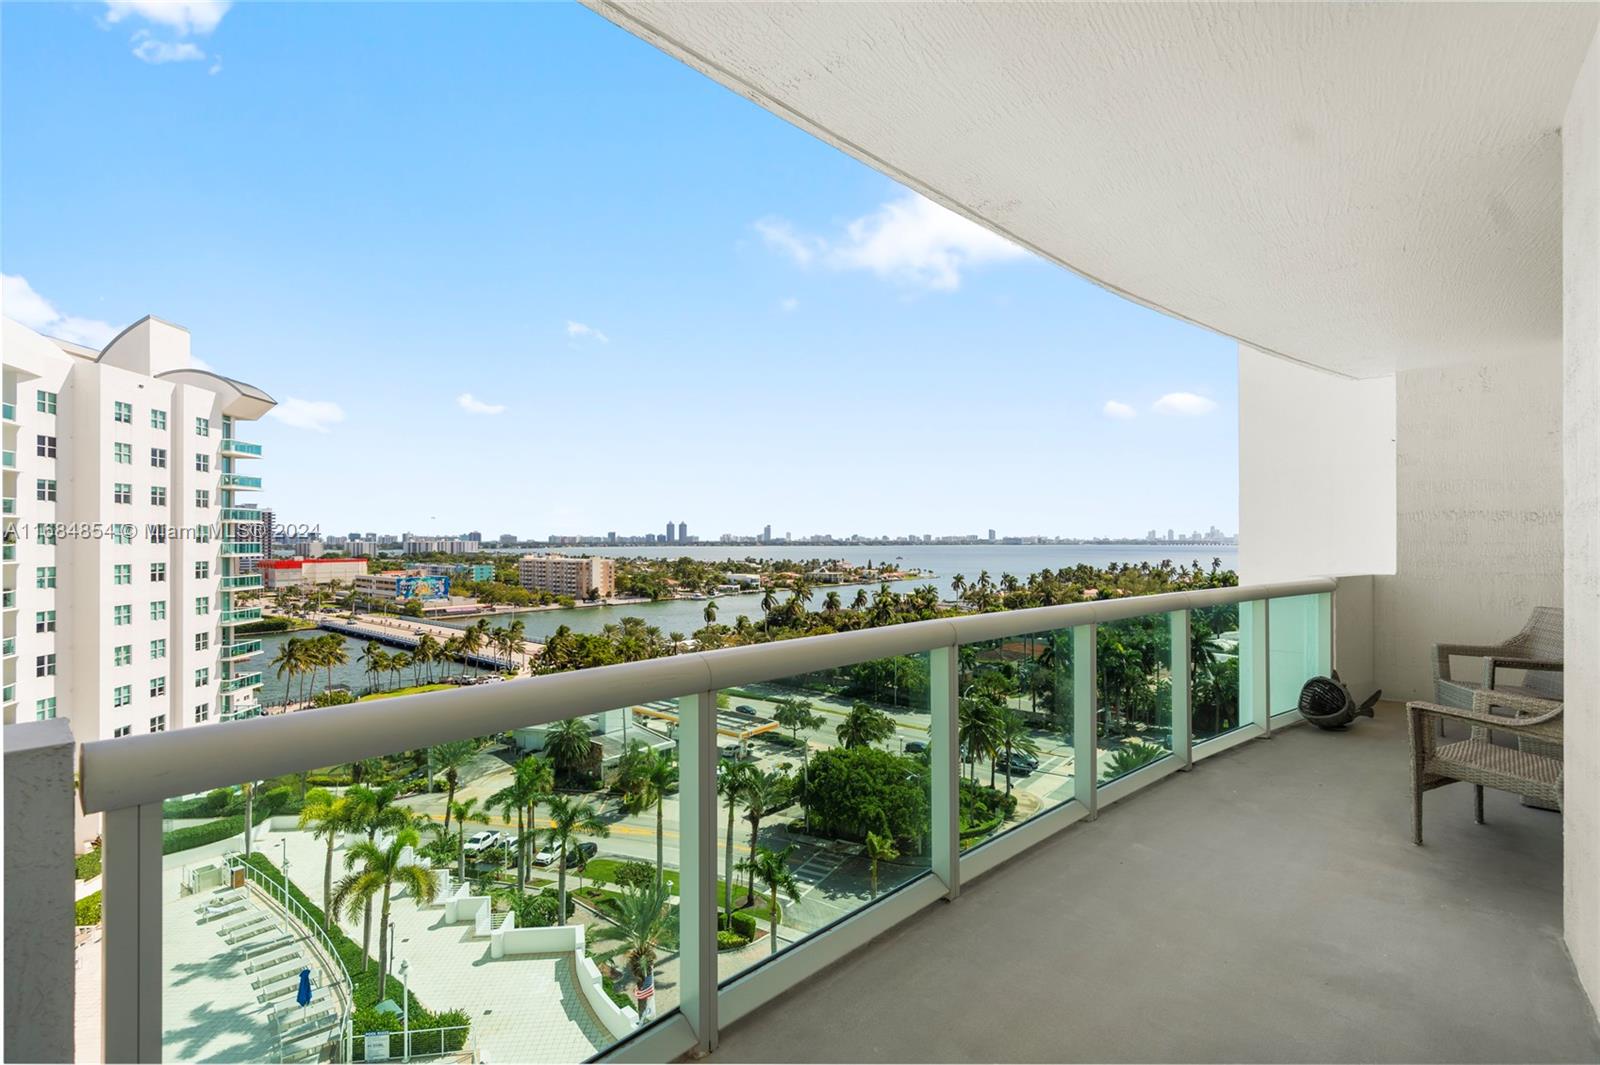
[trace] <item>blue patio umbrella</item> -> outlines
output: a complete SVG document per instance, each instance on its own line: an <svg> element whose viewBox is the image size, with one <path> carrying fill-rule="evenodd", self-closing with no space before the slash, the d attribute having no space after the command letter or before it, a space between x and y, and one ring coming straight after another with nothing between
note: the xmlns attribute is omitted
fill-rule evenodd
<svg viewBox="0 0 1600 1065"><path fill-rule="evenodd" d="M297 1002L301 1007L305 1007L311 1002L312 994L311 973L309 968L303 968L299 977L299 984L296 998Z"/></svg>

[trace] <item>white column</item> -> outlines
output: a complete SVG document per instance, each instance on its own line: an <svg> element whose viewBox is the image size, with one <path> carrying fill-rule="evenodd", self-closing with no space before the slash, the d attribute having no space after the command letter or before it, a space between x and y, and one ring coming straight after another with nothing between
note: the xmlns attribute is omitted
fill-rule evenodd
<svg viewBox="0 0 1600 1065"><path fill-rule="evenodd" d="M959 777L960 773L958 647L934 648L930 653L930 754L932 770L931 792L933 871L946 887L946 899L954 900L960 893Z"/></svg>
<svg viewBox="0 0 1600 1065"><path fill-rule="evenodd" d="M680 914L681 972L680 1009L694 1031L701 1052L708 1052L717 1046L717 900L715 890L717 875L717 745L715 692L707 691L680 698L678 735L680 763Z"/></svg>
<svg viewBox="0 0 1600 1065"><path fill-rule="evenodd" d="M105 812L102 854L102 915L104 924L102 974L102 1036L105 1062L161 1062L162 950L162 918L160 902L161 854L161 808L159 802Z"/></svg>
<svg viewBox="0 0 1600 1065"><path fill-rule="evenodd" d="M1190 666L1190 614L1187 610L1169 613L1170 636L1171 718L1171 741L1173 754L1185 770L1192 767L1191 673Z"/></svg>
<svg viewBox="0 0 1600 1065"><path fill-rule="evenodd" d="M1087 819L1096 816L1098 765L1097 752L1096 625L1090 624L1073 628L1073 696L1074 782L1075 798L1085 809Z"/></svg>

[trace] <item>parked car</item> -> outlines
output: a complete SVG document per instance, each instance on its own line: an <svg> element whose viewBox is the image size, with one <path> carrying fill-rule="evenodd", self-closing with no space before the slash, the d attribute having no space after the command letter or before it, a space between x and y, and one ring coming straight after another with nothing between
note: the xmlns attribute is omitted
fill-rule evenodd
<svg viewBox="0 0 1600 1065"><path fill-rule="evenodd" d="M555 860L555 855L553 851L542 849L538 849L531 859L535 865L543 867L551 865Z"/></svg>
<svg viewBox="0 0 1600 1065"><path fill-rule="evenodd" d="M563 864L567 869L582 868L588 860L596 855L598 850L598 845L592 842L582 842L572 849L568 851Z"/></svg>
<svg viewBox="0 0 1600 1065"><path fill-rule="evenodd" d="M735 707L736 712L743 715L752 716L757 716L757 712L754 707L747 704L740 704Z"/></svg>
<svg viewBox="0 0 1600 1065"><path fill-rule="evenodd" d="M1011 775L1027 775L1038 769L1038 758L1021 751L1012 751L1008 761L1003 755L997 762L997 768Z"/></svg>
<svg viewBox="0 0 1600 1065"><path fill-rule="evenodd" d="M909 741L904 744L904 754L920 754L928 751L928 743L924 741Z"/></svg>
<svg viewBox="0 0 1600 1065"><path fill-rule="evenodd" d="M464 845L464 852L469 855L477 856L484 854L499 845L503 837L502 833L492 830L484 830L471 835Z"/></svg>

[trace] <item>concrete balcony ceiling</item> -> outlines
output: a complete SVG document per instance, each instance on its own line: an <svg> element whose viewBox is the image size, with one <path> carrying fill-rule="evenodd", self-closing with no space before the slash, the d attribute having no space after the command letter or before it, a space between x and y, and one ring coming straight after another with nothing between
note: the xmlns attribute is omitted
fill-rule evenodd
<svg viewBox="0 0 1600 1065"><path fill-rule="evenodd" d="M1473 364L1558 351L1561 343L1561 118L1600 9L1590 4L1247 5L679 3L586 0L594 10L768 109L963 215L1131 298L1299 361L1357 377L1447 363Z"/></svg>

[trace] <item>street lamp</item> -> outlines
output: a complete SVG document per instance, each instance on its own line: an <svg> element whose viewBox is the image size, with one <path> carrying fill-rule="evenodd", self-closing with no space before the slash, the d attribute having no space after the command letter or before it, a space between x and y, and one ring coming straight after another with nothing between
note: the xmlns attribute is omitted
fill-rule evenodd
<svg viewBox="0 0 1600 1065"><path fill-rule="evenodd" d="M410 1046L409 1021L409 992L408 987L409 961L403 959L398 963L403 985L403 999L402 1003L403 1017L403 1060L409 1061Z"/></svg>
<svg viewBox="0 0 1600 1065"><path fill-rule="evenodd" d="M289 890L288 888L289 880L289 872L290 864L287 855L287 837L280 838L281 858L281 869L283 874L285 903L286 909L288 905Z"/></svg>
<svg viewBox="0 0 1600 1065"><path fill-rule="evenodd" d="M387 980L389 973L388 966L393 961L395 950L395 925L394 918L391 916L388 929L389 941L389 948L386 955L385 962L385 970L383 974L384 984L384 988L386 991Z"/></svg>

